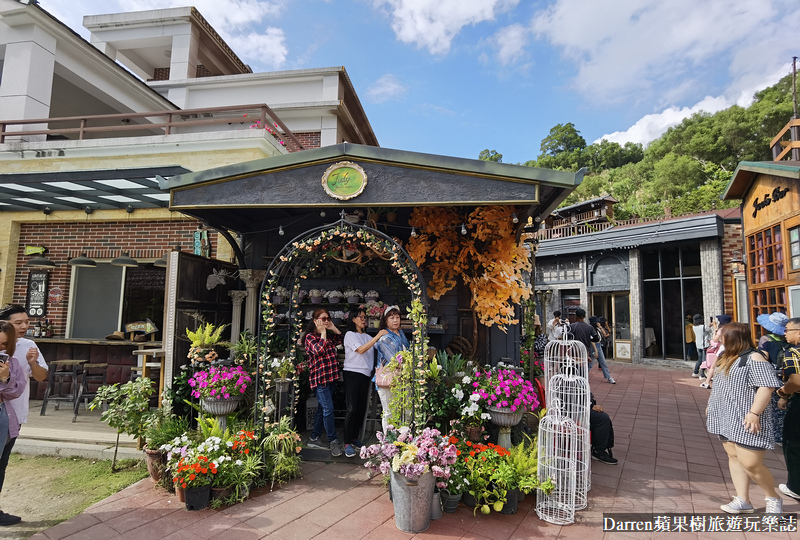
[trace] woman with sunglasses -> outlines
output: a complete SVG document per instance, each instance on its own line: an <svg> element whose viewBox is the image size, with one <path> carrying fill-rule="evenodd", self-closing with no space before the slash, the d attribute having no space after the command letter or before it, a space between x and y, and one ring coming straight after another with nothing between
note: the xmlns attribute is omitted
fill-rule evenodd
<svg viewBox="0 0 800 540"><path fill-rule="evenodd" d="M18 360L14 357L16 350L16 329L12 324L6 321L0 321L0 450L4 449L7 444L12 444L19 434L20 425L14 408L10 406L10 401L21 395L27 384L27 376ZM0 511L0 526L7 526L15 524L21 521L20 517ZM0 489L5 477L5 466L0 473Z"/></svg>
<svg viewBox="0 0 800 540"><path fill-rule="evenodd" d="M338 458L342 453L342 448L336 433L333 404L333 392L335 383L339 377L336 347L343 344L343 337L341 333L332 322L329 312L324 308L318 308L313 312L312 320L307 329L304 341L304 346L308 359L310 388L314 391L319 403L316 413L314 423L308 445L309 448L330 449L331 455ZM320 436L324 429L330 446L323 445Z"/></svg>
<svg viewBox="0 0 800 540"><path fill-rule="evenodd" d="M387 330L387 333L380 338L376 345L378 366L386 366L393 357L399 352L409 347L409 341L400 329L401 321L400 308L396 305L386 306L379 328ZM383 412L382 417L382 426L385 433L388 427L389 407L392 397L391 388L385 387L377 387L378 394L381 402Z"/></svg>
<svg viewBox="0 0 800 540"><path fill-rule="evenodd" d="M347 331L344 338L345 359L343 371L347 412L345 417L344 436L344 455L349 458L354 457L362 445L361 441L357 438L359 429L366 413L368 393L375 363L375 352L373 348L380 338L388 333L387 329L382 329L373 337L365 333L366 323L366 315L364 310L355 309L348 312Z"/></svg>

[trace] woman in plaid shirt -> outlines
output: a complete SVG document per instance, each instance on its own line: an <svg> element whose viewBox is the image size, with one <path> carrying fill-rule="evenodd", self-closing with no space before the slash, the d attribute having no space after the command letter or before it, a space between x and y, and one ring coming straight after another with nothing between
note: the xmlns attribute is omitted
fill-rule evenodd
<svg viewBox="0 0 800 540"><path fill-rule="evenodd" d="M313 317L304 340L304 346L308 359L310 388L314 391L319 403L309 441L308 446L312 448L330 449L332 456L337 457L342 454L342 446L338 439L335 426L333 403L333 388L339 377L339 371L336 347L343 343L343 337L341 333L332 322L329 312L324 308L318 308L313 313ZM329 442L329 447L324 445L319 438L324 428Z"/></svg>

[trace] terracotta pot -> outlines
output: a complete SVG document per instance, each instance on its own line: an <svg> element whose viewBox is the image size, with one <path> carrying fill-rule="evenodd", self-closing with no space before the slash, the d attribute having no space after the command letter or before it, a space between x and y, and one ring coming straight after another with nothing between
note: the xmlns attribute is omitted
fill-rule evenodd
<svg viewBox="0 0 800 540"><path fill-rule="evenodd" d="M180 485L176 484L175 484L175 493L177 498L179 502L185 502L185 491Z"/></svg>
<svg viewBox="0 0 800 540"><path fill-rule="evenodd" d="M472 442L481 442L482 436L482 426L467 426L466 429L467 435L467 439Z"/></svg>
<svg viewBox="0 0 800 540"><path fill-rule="evenodd" d="M159 482L161 478L166 465L166 453L160 450L152 450L145 447L144 452L146 456L146 462L148 471L152 480L157 483Z"/></svg>
<svg viewBox="0 0 800 540"><path fill-rule="evenodd" d="M389 222L395 222L397 218L397 214L393 212L391 212L386 214L386 221Z"/></svg>

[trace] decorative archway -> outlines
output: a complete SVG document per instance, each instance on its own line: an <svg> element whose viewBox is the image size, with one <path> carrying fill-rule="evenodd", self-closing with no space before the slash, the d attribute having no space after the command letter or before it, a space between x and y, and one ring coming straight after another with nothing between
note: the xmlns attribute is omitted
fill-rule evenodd
<svg viewBox="0 0 800 540"><path fill-rule="evenodd" d="M342 217L335 223L311 229L289 241L274 258L268 268L260 290L260 315L258 323L258 346L256 382L256 408L254 417L257 424L263 426L268 416L268 401L277 397L270 364L273 358L281 353L297 368L298 342L305 323L301 285L304 279L311 277L322 261L331 258L346 263L361 265L375 258L389 262L391 268L403 281L411 294L412 310L410 317L414 326L410 342L412 359L410 381L416 382L405 389L412 405L409 424L413 427L424 421L419 413L422 409L414 406L424 398L425 386L417 383L413 373L425 356L427 340L427 313L428 302L425 283L422 273L402 245L386 234L369 226L346 221L344 211ZM288 297L288 312L279 315L274 300L277 290ZM297 403L299 387L298 376L294 376L289 401L292 414ZM276 337L286 339L285 351L276 350ZM286 324L276 322L285 318ZM279 408L274 414L281 415Z"/></svg>

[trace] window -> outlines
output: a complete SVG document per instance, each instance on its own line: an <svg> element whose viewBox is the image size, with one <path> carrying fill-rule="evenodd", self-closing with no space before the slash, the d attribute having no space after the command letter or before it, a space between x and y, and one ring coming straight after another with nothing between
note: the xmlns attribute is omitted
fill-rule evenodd
<svg viewBox="0 0 800 540"><path fill-rule="evenodd" d="M68 338L100 339L117 330L124 330L124 324L149 319L161 330L163 322L164 290L166 273L164 269L146 263L134 268L114 266L109 263L98 262L95 268L77 267L73 268L70 298L70 313L68 325Z"/></svg>
<svg viewBox="0 0 800 540"><path fill-rule="evenodd" d="M789 229L789 249L791 260L790 266L792 270L796 270L800 269L800 227Z"/></svg>
<svg viewBox="0 0 800 540"><path fill-rule="evenodd" d="M543 283L575 282L582 281L581 259L573 259L571 260L559 260L543 262L541 263L537 261L536 270L536 283Z"/></svg>
<svg viewBox="0 0 800 540"><path fill-rule="evenodd" d="M763 283L784 279L784 267L780 225L775 226L758 232L748 237L747 241L748 249L748 270L750 274L750 283L754 284Z"/></svg>

